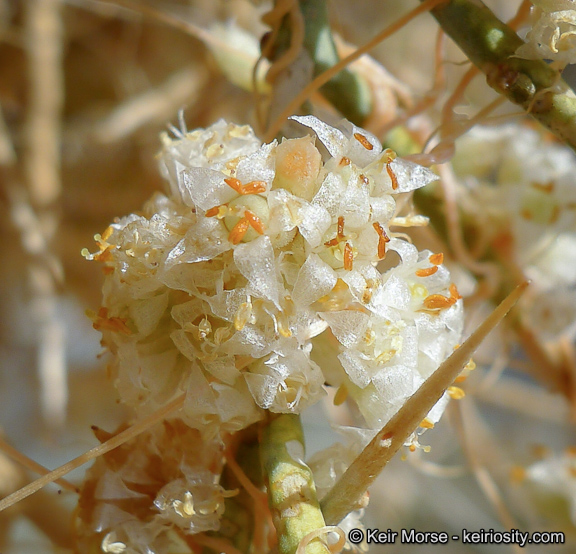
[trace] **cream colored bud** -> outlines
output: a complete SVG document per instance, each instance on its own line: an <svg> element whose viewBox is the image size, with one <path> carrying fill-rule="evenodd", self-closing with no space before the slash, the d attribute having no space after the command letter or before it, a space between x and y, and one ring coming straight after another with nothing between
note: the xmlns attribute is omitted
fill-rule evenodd
<svg viewBox="0 0 576 554"><path fill-rule="evenodd" d="M316 149L313 139L309 136L300 138L285 140L276 149L276 173L272 188L283 188L295 195L308 201L312 200L319 187L317 180L322 163L320 152Z"/></svg>

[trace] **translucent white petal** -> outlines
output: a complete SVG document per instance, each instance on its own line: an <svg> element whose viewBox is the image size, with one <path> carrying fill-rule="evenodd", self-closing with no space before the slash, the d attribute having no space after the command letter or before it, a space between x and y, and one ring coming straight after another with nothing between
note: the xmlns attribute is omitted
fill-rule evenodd
<svg viewBox="0 0 576 554"><path fill-rule="evenodd" d="M274 155L274 151L277 145L277 141L273 141L272 143L264 145L251 155L241 159L236 168L236 173L234 176L239 179L242 183L247 183L253 181L263 181L267 183L267 189L269 189L271 184L274 179L275 171L274 166L275 162Z"/></svg>
<svg viewBox="0 0 576 554"><path fill-rule="evenodd" d="M234 251L234 261L240 272L249 282L249 288L254 296L267 299L271 301L280 309L279 297L279 286L276 268L276 262L274 254L274 250L268 236L261 236L255 240L248 243L238 245Z"/></svg>
<svg viewBox="0 0 576 554"><path fill-rule="evenodd" d="M300 269L292 293L292 297L297 306L309 306L323 296L329 293L336 285L337 279L335 272L329 265L324 262L315 254L310 254Z"/></svg>
<svg viewBox="0 0 576 554"><path fill-rule="evenodd" d="M144 336L150 335L156 328L168 305L168 292L146 299L138 300L130 304L129 309L130 318L136 326L140 334Z"/></svg>
<svg viewBox="0 0 576 554"><path fill-rule="evenodd" d="M399 193L408 192L422 187L438 179L438 176L428 169L422 166L400 158L397 158L390 163L390 168L394 173L397 180L398 188L392 191L393 194Z"/></svg>
<svg viewBox="0 0 576 554"><path fill-rule="evenodd" d="M332 223L332 219L329 213L323 208L317 205L304 203L301 207L298 213L300 220L298 227L301 234L312 248L319 246L322 242L324 235Z"/></svg>
<svg viewBox="0 0 576 554"><path fill-rule="evenodd" d="M309 115L307 116L293 116L289 118L303 125L312 129L324 145L332 157L337 158L342 157L348 148L348 140L342 132L335 128L326 124L317 118Z"/></svg>
<svg viewBox="0 0 576 554"><path fill-rule="evenodd" d="M227 358L221 358L214 361L207 361L203 362L204 369L209 373L224 383L229 385L233 385L241 374L234 364L234 360L231 356Z"/></svg>
<svg viewBox="0 0 576 554"><path fill-rule="evenodd" d="M330 327L333 333L341 344L347 348L351 348L364 338L368 325L370 321L370 317L365 313L354 310L343 310L339 311L319 313L320 317L326 321Z"/></svg>
<svg viewBox="0 0 576 554"><path fill-rule="evenodd" d="M284 189L271 190L268 195L269 215L269 232L274 233L292 230L301 222L297 215L302 204L303 200L296 197Z"/></svg>
<svg viewBox="0 0 576 554"><path fill-rule="evenodd" d="M326 176L320 188L311 202L326 209L330 215L334 217L339 215L338 213L341 203L340 199L346 189L346 185L341 175L330 172Z"/></svg>
<svg viewBox="0 0 576 554"><path fill-rule="evenodd" d="M374 135L344 119L339 126L343 129L349 140L348 147L346 155L353 163L362 168L368 165L373 161L378 158L382 150L382 145Z"/></svg>
<svg viewBox="0 0 576 554"><path fill-rule="evenodd" d="M416 264L418 261L418 251L416 247L405 240L396 238L391 238L390 242L387 245L387 250L393 250L397 252L401 258L404 265L408 266Z"/></svg>
<svg viewBox="0 0 576 554"><path fill-rule="evenodd" d="M360 353L354 350L346 350L339 355L338 358L352 382L360 388L364 388L368 386L371 381L371 376L368 370L368 360Z"/></svg>
<svg viewBox="0 0 576 554"><path fill-rule="evenodd" d="M181 172L178 177L178 184L183 201L186 205L198 207L203 211L230 201L238 194L228 185L223 180L227 177L223 173L209 169L196 167L190 167Z"/></svg>
<svg viewBox="0 0 576 554"><path fill-rule="evenodd" d="M351 228L359 228L365 225L368 221L370 217L370 200L367 186L360 186L350 183L341 199L341 203L339 209L339 214L344 218L346 227Z"/></svg>

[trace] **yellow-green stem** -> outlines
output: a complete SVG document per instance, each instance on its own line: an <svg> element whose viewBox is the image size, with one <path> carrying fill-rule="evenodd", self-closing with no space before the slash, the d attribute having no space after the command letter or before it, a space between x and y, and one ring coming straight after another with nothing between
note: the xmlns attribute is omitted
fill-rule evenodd
<svg viewBox="0 0 576 554"><path fill-rule="evenodd" d="M295 554L302 539L312 532L326 526L318 501L312 473L304 461L304 441L303 432L299 416L292 414L281 414L272 416L262 435L261 448L262 464L267 484L269 502L278 536L278 549L280 554ZM313 539L305 549L305 554L328 554L330 550L318 539Z"/></svg>

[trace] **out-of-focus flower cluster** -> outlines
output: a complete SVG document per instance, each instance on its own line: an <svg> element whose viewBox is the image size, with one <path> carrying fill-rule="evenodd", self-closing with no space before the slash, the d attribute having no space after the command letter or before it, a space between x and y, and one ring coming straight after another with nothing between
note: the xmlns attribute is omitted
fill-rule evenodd
<svg viewBox="0 0 576 554"><path fill-rule="evenodd" d="M420 251L392 228L421 223L421 218L410 215L406 194L437 178L428 169L397 158L371 135L347 122L336 129L311 116L292 118L315 132L322 146L309 136L261 145L250 128L219 121L207 129L165 137L159 165L170 186L168 195L156 194L145 206L142 214L121 218L96 239L101 251L88 257L104 263L105 281L103 307L93 317L95 327L103 332L103 343L114 355L112 369L121 399L143 416L184 392L187 397L180 417L130 447L134 457L149 457L160 465L165 454L171 465L148 482L146 474L131 475L129 463L106 457L91 470L90 500L97 505L83 510L82 522L113 543L129 544L133 552L151 552L132 545L133 520L110 516L110 501L117 507L116 487L131 497L144 487L148 512L140 516L155 544L170 540L170 525L187 534L216 528L224 492L217 483L223 463L219 448L226 436L261 420L265 411L297 414L323 397L327 385L338 388L337 400L356 404L367 429L380 429L452 351L460 339L463 315L460 298L439 253ZM317 477L326 490L350 463L350 452L340 449L341 464L317 461ZM200 452L179 451L166 437L175 427L195 436ZM447 397L431 412L424 426L431 426L441 416ZM197 507L206 502L213 508L208 515ZM209 464L201 461L204 450ZM109 492L100 492L110 482Z"/></svg>
<svg viewBox="0 0 576 554"><path fill-rule="evenodd" d="M516 53L519 57L530 59L540 59L551 60L562 68L576 61L576 3L569 0L531 0L535 7L533 14L533 24L526 37L526 43L519 48Z"/></svg>
<svg viewBox="0 0 576 554"><path fill-rule="evenodd" d="M457 153L453 163L456 172L466 186L476 210L481 207L484 218L483 232L487 235L483 240L497 246L508 263L515 266L531 279L532 284L521 302L526 320L535 328L543 341L555 340L562 335L572 340L576 331L576 275L572 268L576 267L576 192L573 181L576 168L573 152L564 146L544 141L540 132L517 125L510 125L505 127L477 127L459 140Z"/></svg>

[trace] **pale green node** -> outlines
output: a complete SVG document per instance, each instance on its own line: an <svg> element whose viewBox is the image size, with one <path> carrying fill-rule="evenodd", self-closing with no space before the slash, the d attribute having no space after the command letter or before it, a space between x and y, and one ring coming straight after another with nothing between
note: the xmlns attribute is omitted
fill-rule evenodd
<svg viewBox="0 0 576 554"><path fill-rule="evenodd" d="M491 28L487 33L485 37L486 38L486 42L491 50L497 50L499 44L504 37L503 31L497 28Z"/></svg>

